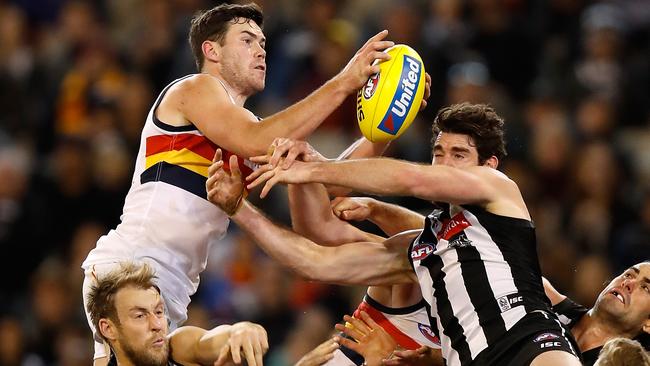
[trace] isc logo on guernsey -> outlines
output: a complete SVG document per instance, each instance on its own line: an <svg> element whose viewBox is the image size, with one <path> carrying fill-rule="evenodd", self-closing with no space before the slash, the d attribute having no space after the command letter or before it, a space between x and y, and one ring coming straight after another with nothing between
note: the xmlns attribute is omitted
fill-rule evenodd
<svg viewBox="0 0 650 366"><path fill-rule="evenodd" d="M394 96L389 109L379 125L378 128L383 131L390 134L396 134L399 130L412 106L412 102L419 83L422 66L420 62L416 59L404 54L404 62L400 80L401 80L400 86Z"/></svg>

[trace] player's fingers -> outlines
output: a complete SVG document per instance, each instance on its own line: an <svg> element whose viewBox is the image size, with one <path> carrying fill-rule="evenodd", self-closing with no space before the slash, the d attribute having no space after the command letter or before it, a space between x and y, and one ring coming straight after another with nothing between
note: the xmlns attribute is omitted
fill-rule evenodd
<svg viewBox="0 0 650 366"><path fill-rule="evenodd" d="M253 347L250 341L245 341L242 345L242 347L246 361L248 366L257 366L255 354Z"/></svg>
<svg viewBox="0 0 650 366"><path fill-rule="evenodd" d="M347 338L341 337L335 337L336 342L340 345L350 349L358 353L361 353L361 350L359 344L353 340Z"/></svg>
<svg viewBox="0 0 650 366"><path fill-rule="evenodd" d="M298 156L304 153L303 149L299 148L293 148L295 149L290 149L287 154L287 155L282 164L282 169L287 169L291 166Z"/></svg>
<svg viewBox="0 0 650 366"><path fill-rule="evenodd" d="M262 335L262 348L264 353L266 353L267 352L269 348L268 339L268 335L266 331L263 327L260 326L261 331Z"/></svg>
<svg viewBox="0 0 650 366"><path fill-rule="evenodd" d="M368 315L365 311L361 311L360 314L362 320L368 325L370 329L376 329L381 328L379 324L378 324L371 318L369 314Z"/></svg>
<svg viewBox="0 0 650 366"><path fill-rule="evenodd" d="M241 172L239 167L238 158L238 157L234 154L230 156L230 161L229 161L231 176L237 179L241 179Z"/></svg>
<svg viewBox="0 0 650 366"><path fill-rule="evenodd" d="M240 348L239 346L231 345L230 347L231 355L232 359L235 364L241 364L241 355Z"/></svg>
<svg viewBox="0 0 650 366"><path fill-rule="evenodd" d="M269 161L269 164L273 166L277 166L280 161L281 158L286 155L288 151L289 151L295 146L295 142L291 140L288 140L277 146L274 151Z"/></svg>
<svg viewBox="0 0 650 366"><path fill-rule="evenodd" d="M388 34L388 30L384 29L376 34L370 38L368 40L364 45L364 47L367 45L374 43L372 42L377 42L382 40L385 39Z"/></svg>
<svg viewBox="0 0 650 366"><path fill-rule="evenodd" d="M375 61L373 60L379 60L379 62L387 61L391 59L393 57L388 53L379 51L375 51L369 54L369 64L373 62ZM375 66L379 66L377 65L372 65Z"/></svg>
<svg viewBox="0 0 650 366"><path fill-rule="evenodd" d="M208 176L215 174L218 171L223 167L223 162L222 160L218 160L218 161L212 163L208 168Z"/></svg>
<svg viewBox="0 0 650 366"><path fill-rule="evenodd" d="M386 40L382 41L377 41L372 43L368 45L368 50L373 51L383 51L389 48L394 46L396 44L392 41L389 41Z"/></svg>
<svg viewBox="0 0 650 366"><path fill-rule="evenodd" d="M246 177L246 181L250 182L255 180L265 173L266 173L273 170L274 168L270 164L266 164L259 167Z"/></svg>
<svg viewBox="0 0 650 366"><path fill-rule="evenodd" d="M275 169L271 169L264 172L256 178L254 177L253 176L254 180L247 185L247 187L249 190L263 183L273 177L276 173Z"/></svg>
<svg viewBox="0 0 650 366"><path fill-rule="evenodd" d="M219 148L217 148L215 152L215 154L212 161L215 162L221 160L222 160L222 150Z"/></svg>
<svg viewBox="0 0 650 366"><path fill-rule="evenodd" d="M230 348L228 344L225 344L221 349L219 355L217 359L214 363L213 366L221 366L226 364L226 363L229 359Z"/></svg>
<svg viewBox="0 0 650 366"><path fill-rule="evenodd" d="M362 320L348 315L344 315L343 320L353 325L353 327L363 334L368 334L371 330L371 328Z"/></svg>
<svg viewBox="0 0 650 366"><path fill-rule="evenodd" d="M262 350L262 347L260 343L260 340L256 337L254 340L252 345L254 356L255 361L257 365L262 365L262 357L264 353Z"/></svg>
<svg viewBox="0 0 650 366"><path fill-rule="evenodd" d="M277 176L273 176L272 178L267 181L262 190L260 194L260 198L265 198L274 185L278 182Z"/></svg>
<svg viewBox="0 0 650 366"><path fill-rule="evenodd" d="M268 164L269 160L270 162L271 155L257 155L259 156L250 157L249 160L257 164Z"/></svg>
<svg viewBox="0 0 650 366"><path fill-rule="evenodd" d="M335 329L341 332L354 339L361 339L366 335L357 329L353 327L341 324L335 324Z"/></svg>

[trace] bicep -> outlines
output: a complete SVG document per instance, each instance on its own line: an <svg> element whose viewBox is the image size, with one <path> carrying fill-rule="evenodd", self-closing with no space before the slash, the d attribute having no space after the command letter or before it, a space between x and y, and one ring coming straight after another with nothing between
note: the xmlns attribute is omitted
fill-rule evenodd
<svg viewBox="0 0 650 366"><path fill-rule="evenodd" d="M219 90L222 86L206 85L196 82L192 84L184 86L180 104L181 111L185 118L199 129L209 140L223 148L239 156L248 157L264 153L269 146L257 140L255 131L261 127L256 117L248 110L232 103L223 89Z"/></svg>

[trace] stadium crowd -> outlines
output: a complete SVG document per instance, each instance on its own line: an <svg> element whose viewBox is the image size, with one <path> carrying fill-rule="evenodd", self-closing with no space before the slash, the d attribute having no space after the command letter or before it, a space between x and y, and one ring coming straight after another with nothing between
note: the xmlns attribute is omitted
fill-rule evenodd
<svg viewBox="0 0 650 366"><path fill-rule="evenodd" d="M590 307L606 281L627 267L650 258L650 9L648 1L526 0L256 0L264 8L267 43L267 90L252 98L246 107L263 117L299 100L337 73L364 40L381 29L389 29L388 39L409 45L419 52L432 79L432 96L409 130L389 147L387 155L420 162L430 162L431 121L440 107L464 101L491 104L506 120L509 156L502 169L519 184L537 229L538 249L543 273L561 292ZM195 12L219 3L205 0L13 0L0 2L0 177L0 242L5 254L0 285L0 365L45 366L88 365L93 347L81 304L82 262L99 237L117 224L130 182L142 127L153 100L172 79L196 72L187 38L189 22ZM197 294L193 297L188 323L207 328L246 319L263 325L268 331L270 347L265 364L276 366L292 364L332 334L334 324L356 307L366 288L332 286L302 281L270 259L233 225L227 237L213 248ZM309 141L326 156L334 157L360 135L355 119L355 100L352 96L315 133ZM254 201L275 219L290 224L285 191L276 189L267 199ZM425 214L430 204L413 199L382 198ZM367 230L378 230L367 224L359 224Z"/></svg>

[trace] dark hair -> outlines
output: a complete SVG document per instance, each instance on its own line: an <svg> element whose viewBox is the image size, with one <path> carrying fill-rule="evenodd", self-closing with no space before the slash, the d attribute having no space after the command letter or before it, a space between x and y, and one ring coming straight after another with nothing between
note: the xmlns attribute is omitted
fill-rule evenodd
<svg viewBox="0 0 650 366"><path fill-rule="evenodd" d="M209 40L218 42L222 44L229 27L231 21L236 23L253 21L261 28L263 24L263 15L260 7L256 3L242 4L223 4L208 10L197 13L192 20L189 35L189 40L198 70L201 71L204 64L204 57L202 51L202 45L204 41Z"/></svg>
<svg viewBox="0 0 650 366"><path fill-rule="evenodd" d="M500 160L507 155L505 147L504 134L504 120L496 113L492 107L484 104L479 104L461 103L442 108L434 119L433 129L432 148L435 143L437 137L440 132L463 134L470 136L477 150L479 157L479 164L484 164L486 160L493 156L497 157Z"/></svg>
<svg viewBox="0 0 650 366"><path fill-rule="evenodd" d="M128 287L133 287L141 289L147 289L154 288L159 292L159 288L155 285L154 281L156 277L155 272L148 264L138 264L131 262L122 262L119 267L102 276L97 279L97 283L92 286L87 296L87 310L98 335L105 339L99 328L99 321L104 318L109 319L119 325L120 323L115 305L115 296L119 290Z"/></svg>

